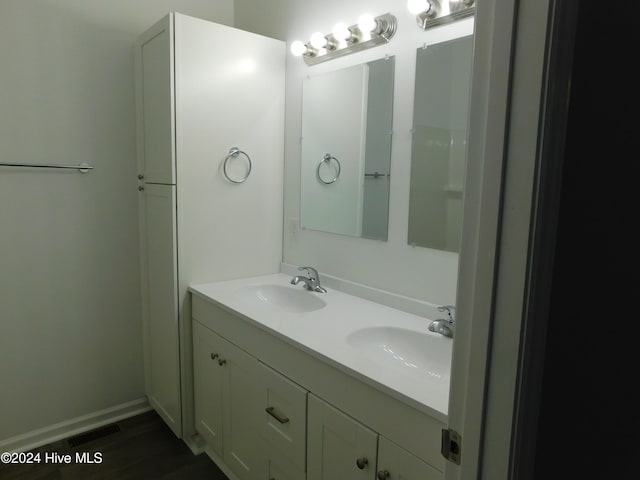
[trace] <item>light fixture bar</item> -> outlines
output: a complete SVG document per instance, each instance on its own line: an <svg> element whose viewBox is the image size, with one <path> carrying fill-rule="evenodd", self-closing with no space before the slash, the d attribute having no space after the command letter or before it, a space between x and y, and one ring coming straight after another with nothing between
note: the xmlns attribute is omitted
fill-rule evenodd
<svg viewBox="0 0 640 480"><path fill-rule="evenodd" d="M448 0L449 11L445 14L446 10L441 8L441 4L446 0L428 0L429 10L416 15L416 20L419 27L425 30L440 25L450 23L463 18L474 15L476 9L474 0Z"/></svg>
<svg viewBox="0 0 640 480"><path fill-rule="evenodd" d="M362 32L356 23L348 28L350 36L345 42L335 38L333 34L326 35L327 42L325 47L320 49L315 48L309 43L305 44L306 48L306 52L301 55L307 65L313 65L344 56L353 53L371 48L379 45L388 43L395 34L397 29L397 22L396 17L390 14L385 14L374 18L375 22L374 28L369 32Z"/></svg>

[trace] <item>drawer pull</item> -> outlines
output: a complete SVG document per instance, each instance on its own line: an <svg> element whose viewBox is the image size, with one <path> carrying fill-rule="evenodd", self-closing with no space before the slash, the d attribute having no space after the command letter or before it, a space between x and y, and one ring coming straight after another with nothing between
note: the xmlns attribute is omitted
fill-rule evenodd
<svg viewBox="0 0 640 480"><path fill-rule="evenodd" d="M218 358L219 355L216 353L211 353L210 357L211 357L212 360L216 360L214 359Z"/></svg>
<svg viewBox="0 0 640 480"><path fill-rule="evenodd" d="M282 416L275 411L275 407L267 407L265 410L269 415L276 419L279 423L284 424L289 422L289 418L284 416Z"/></svg>
<svg viewBox="0 0 640 480"><path fill-rule="evenodd" d="M226 359L221 358L217 360L219 361L218 362L219 366L222 366L226 364L227 363Z"/></svg>
<svg viewBox="0 0 640 480"><path fill-rule="evenodd" d="M368 465L368 459L365 457L361 457L356 460L356 464L359 469L362 470Z"/></svg>
<svg viewBox="0 0 640 480"><path fill-rule="evenodd" d="M390 477L390 472L386 470L379 470L377 474L377 479L380 480L385 480Z"/></svg>

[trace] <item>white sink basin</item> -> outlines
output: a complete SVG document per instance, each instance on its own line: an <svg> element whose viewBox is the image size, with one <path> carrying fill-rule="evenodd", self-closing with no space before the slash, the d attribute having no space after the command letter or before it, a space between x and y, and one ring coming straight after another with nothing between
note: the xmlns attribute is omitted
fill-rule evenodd
<svg viewBox="0 0 640 480"><path fill-rule="evenodd" d="M394 367L409 373L419 372L433 381L440 383L449 382L449 377L452 343L451 339L427 333L396 327L366 327L350 333L347 337L347 343L360 351L373 361L377 363Z"/></svg>
<svg viewBox="0 0 640 480"><path fill-rule="evenodd" d="M264 284L262 285L248 285L237 290L236 295L239 299L248 304L273 310L277 310L298 313L309 312L321 309L326 306L326 302L316 295L321 295L304 290L300 287Z"/></svg>

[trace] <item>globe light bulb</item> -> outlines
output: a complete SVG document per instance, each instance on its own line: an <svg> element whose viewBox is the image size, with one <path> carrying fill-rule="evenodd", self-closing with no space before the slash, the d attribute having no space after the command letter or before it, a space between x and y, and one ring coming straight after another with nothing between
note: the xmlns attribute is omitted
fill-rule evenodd
<svg viewBox="0 0 640 480"><path fill-rule="evenodd" d="M430 9L430 3L426 0L408 0L407 7L410 13L414 15L417 15Z"/></svg>
<svg viewBox="0 0 640 480"><path fill-rule="evenodd" d="M327 43L327 40L323 34L319 32L316 32L311 35L310 39L310 43L312 47L316 49L320 49L325 47Z"/></svg>
<svg viewBox="0 0 640 480"><path fill-rule="evenodd" d="M301 41L297 40L298 41L295 41L291 44L290 49L291 53L295 56L301 56L305 53L307 52L307 48L305 44Z"/></svg>
<svg viewBox="0 0 640 480"><path fill-rule="evenodd" d="M377 22L374 17L370 14L364 14L359 17L358 22L358 27L361 32L365 33L369 33L373 31L377 26Z"/></svg>
<svg viewBox="0 0 640 480"><path fill-rule="evenodd" d="M346 42L351 36L352 34L346 24L342 23L338 23L333 27L332 33L333 37L338 41L342 43Z"/></svg>

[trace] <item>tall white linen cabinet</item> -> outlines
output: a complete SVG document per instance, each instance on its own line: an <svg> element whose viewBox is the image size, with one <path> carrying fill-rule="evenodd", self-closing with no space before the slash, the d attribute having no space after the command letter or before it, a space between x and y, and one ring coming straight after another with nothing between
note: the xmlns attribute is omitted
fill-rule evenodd
<svg viewBox="0 0 640 480"><path fill-rule="evenodd" d="M188 285L278 272L281 260L282 230L285 55L285 42L176 13L170 13L140 35L135 49L140 230L142 303L146 393L150 404L178 436L193 447L193 382L190 298L187 291Z"/></svg>

